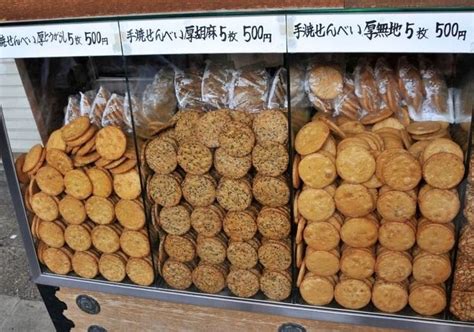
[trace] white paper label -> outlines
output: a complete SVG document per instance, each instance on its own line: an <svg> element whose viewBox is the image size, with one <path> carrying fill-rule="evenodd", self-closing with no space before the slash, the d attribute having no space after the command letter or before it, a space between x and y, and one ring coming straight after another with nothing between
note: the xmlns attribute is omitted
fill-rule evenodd
<svg viewBox="0 0 474 332"><path fill-rule="evenodd" d="M384 13L312 14L288 15L288 52L292 53L305 52L395 52L399 53L420 52L427 53L431 52L442 53L474 53L474 12L452 12L432 13Z"/></svg>
<svg viewBox="0 0 474 332"><path fill-rule="evenodd" d="M124 55L161 54L241 53L286 53L286 24L284 15L266 15L264 16L235 16L163 19L143 20L120 20L120 26Z"/></svg>
<svg viewBox="0 0 474 332"><path fill-rule="evenodd" d="M51 57L82 56L95 56L118 55L122 54L119 36L118 22L89 22L86 23L51 24L18 26L0 26L0 58L28 58Z"/></svg>

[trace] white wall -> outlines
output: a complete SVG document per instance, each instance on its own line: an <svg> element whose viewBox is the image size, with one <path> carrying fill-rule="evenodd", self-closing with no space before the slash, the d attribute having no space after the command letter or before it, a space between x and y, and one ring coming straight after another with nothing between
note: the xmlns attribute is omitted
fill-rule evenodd
<svg viewBox="0 0 474 332"><path fill-rule="evenodd" d="M11 146L13 152L21 152L28 151L30 147L37 143L41 142L39 133L30 108L17 68L13 59L0 59L0 104L3 108L4 115L6 120L6 124Z"/></svg>

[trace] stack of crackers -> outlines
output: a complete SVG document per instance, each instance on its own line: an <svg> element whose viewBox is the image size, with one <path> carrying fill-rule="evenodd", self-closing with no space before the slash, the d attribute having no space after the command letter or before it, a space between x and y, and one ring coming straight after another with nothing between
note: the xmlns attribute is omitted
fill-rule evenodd
<svg viewBox="0 0 474 332"><path fill-rule="evenodd" d="M167 129L148 141L144 148L145 168L149 168L151 173L147 181L147 192L149 200L153 203L153 222L160 233L159 266L161 274L168 285L176 289L187 289L193 284L200 290L207 293L218 293L227 286L233 294L243 297L253 297L260 289L269 298L276 300L286 299L291 293L291 274L289 269L292 261L291 246L289 237L291 226L288 206L290 191L285 175L288 165L288 126L287 115L277 110L269 110L254 114L242 111L220 109L213 111L203 112L192 110L180 111Z"/></svg>
<svg viewBox="0 0 474 332"><path fill-rule="evenodd" d="M456 265L454 275L454 283L452 288L450 310L457 318L467 321L474 321L474 217L473 212L474 206L473 202L474 198L473 175L474 159L471 154L469 175L468 176L468 183L466 187L465 200L465 206L464 215L467 221L461 231L461 235L458 244L458 249L456 261Z"/></svg>
<svg viewBox="0 0 474 332"><path fill-rule="evenodd" d="M31 234L36 239L38 259L52 272L58 274L68 274L72 272L83 278L94 278L100 275L110 281L120 282L128 275L129 279L136 284L149 285L154 281L154 271L150 256L150 247L146 229L144 207L140 197L141 191L140 177L137 168L137 158L132 138L127 137L119 128L111 126L99 129L90 123L89 116L80 116L51 134L45 147L36 145L26 154L19 157L16 162L17 173L20 181L26 186L24 203L31 214Z"/></svg>
<svg viewBox="0 0 474 332"><path fill-rule="evenodd" d="M451 274L450 252L455 242L455 228L452 221L461 209L457 187L464 177L463 150L449 138L447 123L425 122L405 123L394 117L371 117L370 126L341 115L334 121L323 115L318 114L297 133L295 141L296 154L293 166L293 186L301 189L296 193L294 205L295 219L298 223L296 238L297 249L296 253L297 265L300 269L297 283L302 297L308 304L327 305L334 299L342 307L359 310L372 302L380 311L393 313L400 311L408 304L420 315L433 315L442 312L446 305L445 282Z"/></svg>

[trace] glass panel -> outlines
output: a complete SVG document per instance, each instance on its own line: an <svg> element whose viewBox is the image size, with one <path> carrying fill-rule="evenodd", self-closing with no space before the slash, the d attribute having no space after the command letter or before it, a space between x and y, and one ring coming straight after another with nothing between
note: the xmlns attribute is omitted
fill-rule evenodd
<svg viewBox="0 0 474 332"><path fill-rule="evenodd" d="M158 287L245 297L290 301L292 289L292 252L288 173L289 157L288 153L287 74L281 54L257 54L211 55L130 56L126 58L133 120L139 141L145 141L145 148L141 150L142 167L147 186L147 200L159 244L156 264L163 279L159 280Z"/></svg>
<svg viewBox="0 0 474 332"><path fill-rule="evenodd" d="M303 239L305 267L300 268L298 303L401 315L433 315L438 318L454 319L449 310L456 256L455 240L465 220L462 214L465 171L469 167L473 81L472 55L334 54L289 54L291 125L296 134L294 168L297 176L294 180L296 213L305 226Z"/></svg>
<svg viewBox="0 0 474 332"><path fill-rule="evenodd" d="M28 142L24 153L17 158L17 174L24 191L24 201L29 213L31 234L35 241L38 256L44 272L144 285L152 284L155 276L147 232L144 204L141 195L141 183L137 165L138 159L130 114L126 112L125 91L125 70L122 57L71 57L67 58L39 58L16 60L26 96L16 102L27 112L31 108L39 134L30 137L41 137L42 141L34 145ZM13 120L7 123L13 133L20 131L18 137L12 136L13 142L26 138L17 123ZM1 96L8 102L10 96Z"/></svg>

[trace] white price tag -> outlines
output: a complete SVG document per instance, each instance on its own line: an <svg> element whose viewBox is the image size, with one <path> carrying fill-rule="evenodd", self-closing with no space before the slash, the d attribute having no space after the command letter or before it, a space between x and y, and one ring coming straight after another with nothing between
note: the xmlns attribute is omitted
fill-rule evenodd
<svg viewBox="0 0 474 332"><path fill-rule="evenodd" d="M142 20L120 20L120 26L124 55L161 54L239 53L286 53L286 28L285 15L264 15L262 16L234 16L162 19Z"/></svg>
<svg viewBox="0 0 474 332"><path fill-rule="evenodd" d="M118 55L122 54L119 35L118 22L88 22L86 23L51 24L16 26L0 26L0 58L28 58L51 57L82 56L97 56Z"/></svg>
<svg viewBox="0 0 474 332"><path fill-rule="evenodd" d="M430 53L474 53L474 12L446 12L442 13L432 12L430 13L384 13L312 14L288 15L288 52L292 53L305 52L384 52L407 53L415 52Z"/></svg>

